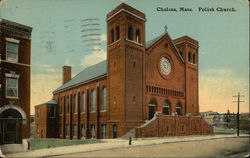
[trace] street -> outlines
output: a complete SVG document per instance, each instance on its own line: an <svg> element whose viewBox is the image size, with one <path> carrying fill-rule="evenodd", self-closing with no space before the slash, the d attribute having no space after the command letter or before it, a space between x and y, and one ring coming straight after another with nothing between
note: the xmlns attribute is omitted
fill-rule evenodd
<svg viewBox="0 0 250 158"><path fill-rule="evenodd" d="M228 156L239 153L246 152L249 150L249 138L225 138L208 140L194 141L185 142L167 143L155 145L138 146L134 146L132 141L132 146L126 147L128 148L113 149L97 151L79 153L56 156L54 157L202 157Z"/></svg>

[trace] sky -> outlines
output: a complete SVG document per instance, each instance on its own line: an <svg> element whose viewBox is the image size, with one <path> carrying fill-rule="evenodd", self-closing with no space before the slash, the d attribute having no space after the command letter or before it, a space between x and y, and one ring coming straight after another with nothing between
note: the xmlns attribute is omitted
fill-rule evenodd
<svg viewBox="0 0 250 158"><path fill-rule="evenodd" d="M199 101L200 111L207 111L211 110L223 113L229 109L232 113L237 111L237 104L233 102L236 98L231 97L240 93L245 96L241 98L244 102L241 103L240 112L249 112L249 23L248 0L142 0L47 0L3 0L0 5L0 17L12 21L30 26L33 28L31 40L31 114L34 114L34 106L52 99L52 91L62 84L62 66L67 65L72 66L72 76L76 75L85 68L106 59L107 52L106 21L106 14L123 2L146 14L146 39L147 41L161 35L165 30L166 25L172 40L187 35L198 41L199 41ZM95 19L98 37L98 45L89 45L85 36L86 26L88 18ZM205 12L199 11L199 7L204 8L234 8L236 12ZM192 12L185 12L157 11L157 7L166 8L176 8L178 11L180 7L191 8Z"/></svg>

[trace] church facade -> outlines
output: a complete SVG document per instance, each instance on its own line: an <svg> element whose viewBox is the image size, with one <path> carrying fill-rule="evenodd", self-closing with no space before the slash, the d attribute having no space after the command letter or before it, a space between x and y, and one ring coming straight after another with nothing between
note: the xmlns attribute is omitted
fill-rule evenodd
<svg viewBox="0 0 250 158"><path fill-rule="evenodd" d="M145 37L145 25L146 19L145 14L123 3L107 14L107 60L87 68L71 79L71 67L67 66L63 66L63 84L53 92L53 99L58 104L54 107L56 112L55 116L56 122L54 127L57 128L57 137L69 139L94 138L112 138L123 137L131 133L136 137L144 137L174 135L212 134L212 129L198 115L199 111L198 72L198 51L199 45L197 41L187 36L172 40L167 32L150 41L146 42ZM181 134L177 131L181 128L187 130ZM36 116L41 106L36 106ZM160 135L158 129L161 123L161 129Z"/></svg>

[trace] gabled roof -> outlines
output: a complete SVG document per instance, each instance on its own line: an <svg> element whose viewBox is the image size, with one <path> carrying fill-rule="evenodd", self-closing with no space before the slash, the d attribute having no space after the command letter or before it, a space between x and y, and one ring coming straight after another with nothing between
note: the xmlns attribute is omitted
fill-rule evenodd
<svg viewBox="0 0 250 158"><path fill-rule="evenodd" d="M105 60L95 65L89 67L85 69L78 74L69 81L58 88L54 91L53 90L53 94L57 93L64 90L77 86L81 84L83 84L92 80L95 79L106 76L107 74L107 60Z"/></svg>
<svg viewBox="0 0 250 158"><path fill-rule="evenodd" d="M156 42L160 39L165 35L167 34L165 33L163 33L163 34L153 39L146 42L146 49L150 47Z"/></svg>
<svg viewBox="0 0 250 158"><path fill-rule="evenodd" d="M184 61L184 60L180 54L179 51L176 46L173 42L173 41L170 36L166 31L165 33L164 33L161 35L147 42L146 43L146 49L148 49L156 43L158 42L156 41L158 41L165 36L167 36L169 39L170 40L170 44L172 44L174 48L176 53L177 53L183 63Z"/></svg>
<svg viewBox="0 0 250 158"><path fill-rule="evenodd" d="M45 105L43 106L49 105L53 105L51 106L56 105L57 105L57 102L56 101L52 99L52 100L49 101L38 105L36 105L36 107L38 106L42 106Z"/></svg>

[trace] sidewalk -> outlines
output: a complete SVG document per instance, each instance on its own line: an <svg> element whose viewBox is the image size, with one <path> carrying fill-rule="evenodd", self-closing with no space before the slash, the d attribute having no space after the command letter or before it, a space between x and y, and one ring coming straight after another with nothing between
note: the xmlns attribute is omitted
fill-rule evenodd
<svg viewBox="0 0 250 158"><path fill-rule="evenodd" d="M7 154L6 157L44 157L60 155L76 153L80 153L94 151L106 150L111 149L128 148L136 146L142 146L160 144L172 143L183 142L197 141L206 140L217 139L238 137L235 135L208 135L204 136L190 136L166 137L156 138L138 139L132 140L132 145L129 145L129 141L124 139L106 139L102 140L102 143L94 144L75 145L62 147L53 148L45 149L33 150L26 152ZM241 137L245 136L246 137L250 137L247 135L241 135Z"/></svg>

